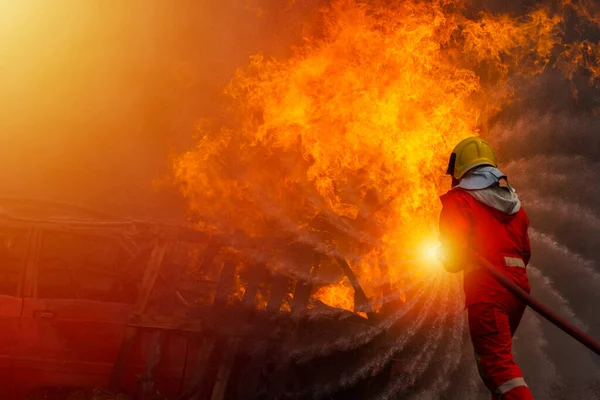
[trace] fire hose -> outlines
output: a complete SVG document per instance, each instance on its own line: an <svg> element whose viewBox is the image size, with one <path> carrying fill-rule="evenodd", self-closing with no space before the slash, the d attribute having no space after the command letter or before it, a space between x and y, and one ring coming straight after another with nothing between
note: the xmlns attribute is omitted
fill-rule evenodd
<svg viewBox="0 0 600 400"><path fill-rule="evenodd" d="M547 307L538 301L525 291L499 270L486 259L479 255L475 255L476 261L488 272L503 286L527 305L543 317L595 353L600 356L600 343L590 336L552 311Z"/></svg>

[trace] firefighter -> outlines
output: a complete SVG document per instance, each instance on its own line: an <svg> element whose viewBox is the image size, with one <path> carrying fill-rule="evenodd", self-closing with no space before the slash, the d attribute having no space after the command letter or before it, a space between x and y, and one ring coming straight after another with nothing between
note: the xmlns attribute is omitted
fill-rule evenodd
<svg viewBox="0 0 600 400"><path fill-rule="evenodd" d="M487 388L492 392L492 399L512 400L533 398L512 353L512 338L519 324L526 306L501 285L484 269L475 264L472 257L475 252L485 258L528 293L530 287L525 269L530 259L530 245L528 231L529 220L513 188L509 185L507 177L497 169L496 157L489 143L480 138L472 137L460 142L454 149L450 158L447 173L452 176L452 189L441 197L442 207L440 225L441 260L446 270L455 273L464 271L464 287L470 334L480 375Z"/></svg>

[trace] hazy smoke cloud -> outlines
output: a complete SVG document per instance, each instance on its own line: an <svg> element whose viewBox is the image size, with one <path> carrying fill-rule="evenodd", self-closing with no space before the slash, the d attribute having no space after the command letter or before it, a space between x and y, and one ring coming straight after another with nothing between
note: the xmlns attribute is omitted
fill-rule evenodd
<svg viewBox="0 0 600 400"><path fill-rule="evenodd" d="M531 219L532 267L529 273L533 294L539 299L595 337L600 337L600 323L594 305L600 301L599 233L600 229L600 192L597 184L599 176L600 142L598 131L600 120L595 110L599 98L597 94L589 89L587 82L568 81L556 75L544 74L523 88L522 99L499 117L489 134L490 139L497 145L504 169L519 193ZM525 317L515 345L518 358L531 385L540 398L574 398L581 399L597 397L600 378L598 357L553 326L529 312Z"/></svg>

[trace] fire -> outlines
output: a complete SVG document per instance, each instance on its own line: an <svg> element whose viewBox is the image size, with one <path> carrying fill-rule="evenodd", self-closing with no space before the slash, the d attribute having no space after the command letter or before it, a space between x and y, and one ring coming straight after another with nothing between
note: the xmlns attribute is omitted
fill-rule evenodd
<svg viewBox="0 0 600 400"><path fill-rule="evenodd" d="M345 278L338 282L326 287L321 288L313 295L327 305L334 307L352 310L354 306L353 297L354 291L347 278Z"/></svg>
<svg viewBox="0 0 600 400"><path fill-rule="evenodd" d="M490 118L513 100L515 77L536 75L549 66L553 49L561 45L561 13L540 7L519 18L483 13L468 17L467 4L460 1L419 2L413 1L367 3L356 0L335 0L324 12L320 34L306 39L289 59L271 59L259 54L252 57L248 66L239 70L225 91L232 101L233 116L229 127L202 127L197 147L175 160L175 174L185 196L206 228L227 233L238 228L257 236L306 232L317 215L327 215L335 226L343 226L345 235L332 243L349 260L369 298L382 298L381 282L392 281L413 266L403 260L417 257L420 244L435 239L440 205L438 197L450 187L444 173L449 152L464 137L481 134ZM348 282L338 279L319 289L316 296L326 303L352 309L352 289ZM348 240L358 241L361 245L348 245Z"/></svg>

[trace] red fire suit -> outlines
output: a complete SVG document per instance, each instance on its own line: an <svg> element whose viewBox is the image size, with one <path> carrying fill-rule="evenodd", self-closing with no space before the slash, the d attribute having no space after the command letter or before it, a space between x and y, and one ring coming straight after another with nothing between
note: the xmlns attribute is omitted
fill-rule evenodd
<svg viewBox="0 0 600 400"><path fill-rule="evenodd" d="M495 280L486 270L479 267L466 258L469 251L473 251L484 257L526 291L531 291L525 270L530 258L530 244L527 232L529 221L525 211L521 208L513 215L506 214L475 199L466 191L456 187L441 197L443 207L440 217L440 239L444 256L444 267L451 272L458 272L464 269L464 287L470 332L479 371L484 382L492 393L492 399L533 399L521 372L512 355L512 338L518 326L526 306Z"/></svg>

